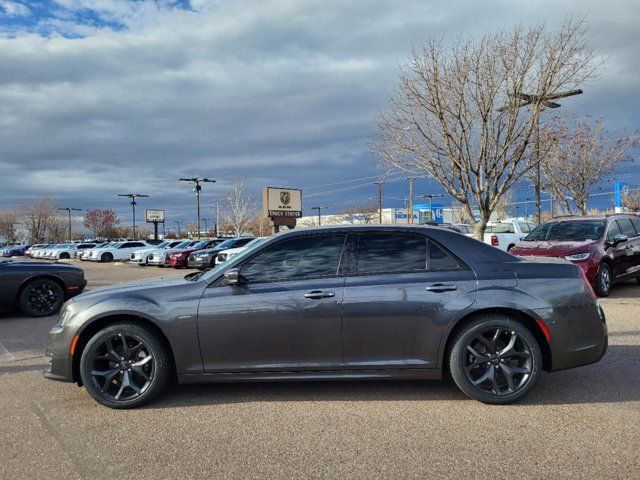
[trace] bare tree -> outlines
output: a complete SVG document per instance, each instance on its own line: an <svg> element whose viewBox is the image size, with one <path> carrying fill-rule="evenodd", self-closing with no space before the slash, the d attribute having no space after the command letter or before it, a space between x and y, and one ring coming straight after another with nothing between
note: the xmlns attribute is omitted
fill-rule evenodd
<svg viewBox="0 0 640 480"><path fill-rule="evenodd" d="M411 174L426 174L438 181L452 198L461 204L471 220L476 207L480 219L473 222L475 237L482 238L486 224L501 198L520 178L536 165L536 155L532 146L539 114L547 102L545 98L566 89L574 88L593 76L595 54L586 48L587 28L585 22L569 19L556 32L548 33L543 25L527 29L519 25L512 30L489 33L476 41L460 39L448 48L440 39L429 39L421 50L414 50L408 66L401 71L399 86L391 96L388 108L380 114L378 121L379 136L373 141L373 147L384 165ZM529 108L517 108L525 103Z"/></svg>
<svg viewBox="0 0 640 480"><path fill-rule="evenodd" d="M638 135L611 136L604 130L601 119L591 123L587 118L571 117L556 117L541 131L541 141L548 145L548 149L542 160L542 169L547 182L555 198L569 213L573 213L574 207L582 215L587 214L587 203L596 186L604 179L611 176L616 165L621 162L631 160L627 153L638 144Z"/></svg>
<svg viewBox="0 0 640 480"><path fill-rule="evenodd" d="M640 212L640 187L634 190L629 190L623 194L622 199L623 205L629 210L633 212Z"/></svg>
<svg viewBox="0 0 640 480"><path fill-rule="evenodd" d="M66 216L60 216L57 211L56 214L50 217L47 226L46 236L49 241L56 243L62 243L68 241L68 221Z"/></svg>
<svg viewBox="0 0 640 480"><path fill-rule="evenodd" d="M245 230L248 224L256 211L256 206L254 201L245 193L244 186L244 182L238 181L233 181L232 185L226 194L225 199L225 206L223 214L224 219L232 228L233 232L236 237L240 236Z"/></svg>
<svg viewBox="0 0 640 480"><path fill-rule="evenodd" d="M0 212L0 237L1 237L8 242L14 242L17 240L18 234L16 227L18 223L18 215L16 211L12 210L6 210Z"/></svg>
<svg viewBox="0 0 640 480"><path fill-rule="evenodd" d="M511 191L507 191L509 192L504 193L497 203L494 211L496 214L498 220L503 220L509 217L512 205L512 200L513 196Z"/></svg>
<svg viewBox="0 0 640 480"><path fill-rule="evenodd" d="M33 201L23 204L20 210L20 215L30 243L41 243L47 238L47 234L52 220L57 214L56 202L52 198L46 197L40 197Z"/></svg>

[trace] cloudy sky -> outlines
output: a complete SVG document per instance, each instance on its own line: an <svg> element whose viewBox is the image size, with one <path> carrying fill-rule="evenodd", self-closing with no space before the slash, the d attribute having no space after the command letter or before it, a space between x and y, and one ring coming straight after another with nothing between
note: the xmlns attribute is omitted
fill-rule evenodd
<svg viewBox="0 0 640 480"><path fill-rule="evenodd" d="M632 131L640 126L639 96L640 60L640 3L636 0L517 1L513 0L457 1L393 0L0 0L0 197L3 208L44 193L56 197L63 206L87 208L116 208L126 219L129 211L125 200L115 194L137 192L152 196L140 202L140 208L165 208L174 219L192 219L193 197L189 186L177 182L177 177L197 175L217 178L218 184L204 186L203 206L211 206L234 179L244 179L250 192L258 193L264 185L303 187L306 207L319 204L338 211L350 203L368 203L375 193L371 177L382 173L367 149L366 138L374 133L375 114L386 105L386 92L392 90L411 48L433 35L478 35L495 28L546 21L551 29L569 14L588 14L592 35L591 45L609 59L597 82L584 88L586 94L563 101L563 109L605 117L609 129ZM386 206L403 206L407 182L393 181L385 186ZM637 183L640 166L626 164L618 179ZM425 178L416 184L417 192L434 192L438 189ZM516 192L519 199L532 195L524 182Z"/></svg>

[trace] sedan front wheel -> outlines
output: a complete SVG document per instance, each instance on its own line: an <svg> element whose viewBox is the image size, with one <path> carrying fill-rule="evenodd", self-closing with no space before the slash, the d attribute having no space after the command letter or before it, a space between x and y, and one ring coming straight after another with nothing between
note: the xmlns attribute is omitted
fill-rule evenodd
<svg viewBox="0 0 640 480"><path fill-rule="evenodd" d="M467 324L457 334L453 341L449 358L450 374L457 385L466 395L487 404L508 404L520 400L533 390L540 374L542 366L542 357L539 345L531 332L523 325L507 316L495 314L479 317Z"/></svg>
<svg viewBox="0 0 640 480"><path fill-rule="evenodd" d="M150 329L131 323L117 323L106 327L91 338L83 351L80 362L80 371L83 384L90 395L101 404L113 408L131 408L143 405L161 393L168 385L171 379L172 365L170 353L162 340Z"/></svg>

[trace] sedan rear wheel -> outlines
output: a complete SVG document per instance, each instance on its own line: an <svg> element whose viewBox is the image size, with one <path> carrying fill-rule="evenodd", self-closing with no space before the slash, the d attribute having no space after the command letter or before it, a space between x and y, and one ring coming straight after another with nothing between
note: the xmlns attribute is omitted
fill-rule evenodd
<svg viewBox="0 0 640 480"><path fill-rule="evenodd" d="M113 261L113 254L106 252L108 253L103 253L101 256L101 262L109 262Z"/></svg>
<svg viewBox="0 0 640 480"><path fill-rule="evenodd" d="M487 315L475 319L466 325L454 338L449 358L450 372L457 386L468 396L485 403L494 404L506 404L515 402L525 397L534 388L539 376L542 365L542 358L539 345L531 332L522 324L505 315Z"/></svg>
<svg viewBox="0 0 640 480"><path fill-rule="evenodd" d="M91 396L100 403L111 408L131 408L145 404L163 391L167 386L171 377L171 358L167 348L154 332L141 326L129 323L117 323L109 326L95 334L89 341L82 354L80 368L83 384Z"/></svg>

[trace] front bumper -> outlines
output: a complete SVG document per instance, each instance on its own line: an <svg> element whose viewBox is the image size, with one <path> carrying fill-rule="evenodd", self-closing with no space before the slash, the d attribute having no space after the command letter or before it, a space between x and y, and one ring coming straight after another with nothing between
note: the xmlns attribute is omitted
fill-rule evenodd
<svg viewBox="0 0 640 480"><path fill-rule="evenodd" d="M43 372L45 378L58 381L69 382L73 382L73 358L69 351L74 336L74 332L67 328L54 326L48 335L46 350L45 355L47 359L47 364Z"/></svg>

